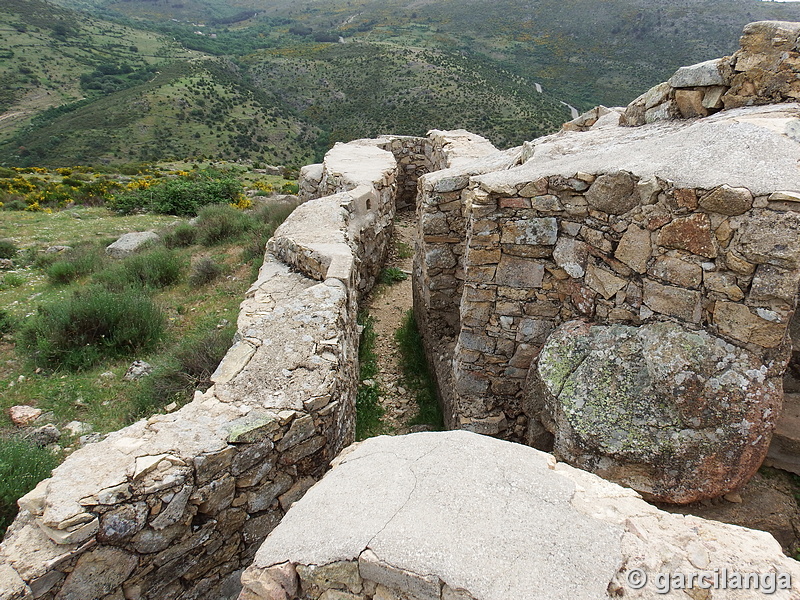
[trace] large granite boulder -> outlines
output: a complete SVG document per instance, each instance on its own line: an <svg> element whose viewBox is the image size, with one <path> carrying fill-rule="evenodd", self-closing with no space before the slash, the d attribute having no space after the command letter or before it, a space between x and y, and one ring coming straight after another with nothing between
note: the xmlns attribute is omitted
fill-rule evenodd
<svg viewBox="0 0 800 600"><path fill-rule="evenodd" d="M781 406L782 390L780 378L767 376L768 369L756 356L704 331L692 331L674 323L663 322L637 327L619 325L594 326L577 320L563 324L548 339L530 376L528 413L539 419L555 437L554 453L560 459L637 490L652 499L681 504L722 495L743 486L755 472L765 457Z"/></svg>
<svg viewBox="0 0 800 600"><path fill-rule="evenodd" d="M125 258L138 252L148 245L159 241L160 237L154 231L147 231L143 232L135 232L124 234L106 248L106 254L113 258Z"/></svg>

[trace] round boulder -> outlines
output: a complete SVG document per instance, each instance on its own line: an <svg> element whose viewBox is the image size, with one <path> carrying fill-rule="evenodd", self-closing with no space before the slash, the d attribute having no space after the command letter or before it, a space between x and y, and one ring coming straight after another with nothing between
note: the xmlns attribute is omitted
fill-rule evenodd
<svg viewBox="0 0 800 600"><path fill-rule="evenodd" d="M621 325L597 326L573 320L561 326L548 339L532 372L534 393L543 412L537 416L555 436L554 455L568 463L633 488L652 500L681 504L719 496L741 487L756 472L766 454L782 401L781 379L767 377L767 368L756 356L704 331L692 331L673 323L658 323L635 327Z"/></svg>

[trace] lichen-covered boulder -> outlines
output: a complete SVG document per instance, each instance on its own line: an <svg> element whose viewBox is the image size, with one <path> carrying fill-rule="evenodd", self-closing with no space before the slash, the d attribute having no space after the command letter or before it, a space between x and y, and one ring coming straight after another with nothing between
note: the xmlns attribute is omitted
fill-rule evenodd
<svg viewBox="0 0 800 600"><path fill-rule="evenodd" d="M636 489L651 499L674 503L686 503L721 495L741 487L758 469L767 451L781 403L782 385L779 378L768 376L768 369L756 356L704 331L692 331L673 323L657 323L634 327L620 325L597 326L574 320L563 325L550 336L532 370L529 388L529 416L540 419L555 437L554 453L566 462Z"/></svg>

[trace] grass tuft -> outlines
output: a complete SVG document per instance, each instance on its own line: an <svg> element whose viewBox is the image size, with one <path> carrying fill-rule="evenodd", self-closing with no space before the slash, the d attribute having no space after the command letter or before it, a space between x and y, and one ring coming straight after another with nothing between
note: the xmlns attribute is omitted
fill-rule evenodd
<svg viewBox="0 0 800 600"><path fill-rule="evenodd" d="M391 267L387 268L384 268L380 273L378 278L380 283L389 285L407 280L408 275L400 269L396 267Z"/></svg>
<svg viewBox="0 0 800 600"><path fill-rule="evenodd" d="M402 324L395 333L395 339L400 347L401 363L403 371L403 380L406 387L414 392L418 407L418 413L409 423L413 425L428 425L439 431L444 428L442 412L438 400L435 383L430 373L422 340L412 310L408 310L405 315Z"/></svg>
<svg viewBox="0 0 800 600"><path fill-rule="evenodd" d="M163 289L179 282L182 277L186 267L185 263L176 252L162 248L158 248L145 253L130 256L96 274L95 279L110 291L121 292L129 288Z"/></svg>
<svg viewBox="0 0 800 600"><path fill-rule="evenodd" d="M378 374L377 356L375 352L375 344L377 335L374 329L375 319L364 310L358 314L358 322L362 329L359 347L360 380L356 400L356 439L360 441L384 433L384 425L382 421L385 412L380 403L380 389L378 383L371 379Z"/></svg>
<svg viewBox="0 0 800 600"><path fill-rule="evenodd" d="M12 522L18 511L17 500L34 488L40 481L50 476L51 470L57 466L58 461L49 450L37 447L30 443L15 437L9 438L0 438L0 532L4 531Z"/></svg>
<svg viewBox="0 0 800 600"><path fill-rule="evenodd" d="M20 330L19 343L21 348L32 360L37 367L62 368L74 371L85 369L105 359L125 356L155 346L164 333L165 319L159 308L146 296L131 292L116 294L99 287L92 287L76 293L70 298L39 307L37 313L25 321Z"/></svg>
<svg viewBox="0 0 800 600"><path fill-rule="evenodd" d="M210 258L203 258L192 267L192 271L189 277L189 283L191 287L197 288L212 282L222 274L222 268Z"/></svg>
<svg viewBox="0 0 800 600"><path fill-rule="evenodd" d="M229 205L209 205L200 210L196 221L197 241L204 246L212 246L242 238L248 232L255 228L256 222L251 216Z"/></svg>
<svg viewBox="0 0 800 600"><path fill-rule="evenodd" d="M195 390L205 391L211 384L210 378L231 345L235 331L235 327L230 326L222 329L215 328L200 335L192 337L185 341L169 354L151 375L142 380L138 392L134 397L131 404L130 415L131 420L149 416L172 402L183 405L192 399Z"/></svg>

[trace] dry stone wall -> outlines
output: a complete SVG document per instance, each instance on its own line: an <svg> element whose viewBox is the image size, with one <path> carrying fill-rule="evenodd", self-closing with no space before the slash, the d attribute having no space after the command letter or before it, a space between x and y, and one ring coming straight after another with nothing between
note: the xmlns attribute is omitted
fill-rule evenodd
<svg viewBox="0 0 800 600"><path fill-rule="evenodd" d="M720 343L742 353L742 364L755 364L754 369L734 369L742 378L740 399L722 399L749 407L740 422L739 447L720 462L743 463L739 475L704 463L703 469L718 469L725 484L705 492L707 498L741 484L762 461L780 410L780 381L790 355L789 327L795 308L800 270L798 247L800 181L795 164L800 153L797 104L790 103L796 79L798 23L751 23L734 58L680 69L670 81L663 101L677 107L676 90L717 85L708 71L730 63L730 76L727 109L695 116L670 107L664 119L643 118L633 124L629 118L642 99L625 109L597 108L568 125L560 133L526 143L510 166L462 174L459 182L440 171L421 178L419 229L422 247L415 270L415 307L422 323L436 332L426 338L441 385L447 425L550 448L554 440L560 457L634 485L615 470L621 455L604 454L597 449L616 445L563 434L569 421L545 391L535 367L543 346L557 328L575 319L599 325L637 327L671 321L685 331L703 331L712 336L704 352ZM670 446L684 447L684 437L717 435L708 416L718 409L711 400L702 418L676 406L682 424ZM439 198L450 200L454 226L436 211ZM719 374L701 369L696 385L715 385ZM641 476L636 489L654 491L653 481ZM676 493L660 499L683 502L698 498ZM663 456L665 471L679 472ZM637 427L609 436L632 436ZM752 395L745 380L758 380Z"/></svg>
<svg viewBox="0 0 800 600"><path fill-rule="evenodd" d="M358 343L357 300L375 278L375 256L382 256L393 216L397 166L392 154L375 147L357 146L358 165L351 170L341 147L328 154L325 165L337 189L324 188L320 194L339 192L304 203L276 232L259 275L242 304L235 342L212 377L214 385L178 411L140 421L74 453L33 491L20 500L21 511L0 547L0 596L1 600L176 599L237 597L240 570L248 565L261 542L289 508L324 473L332 459L353 439Z"/></svg>

